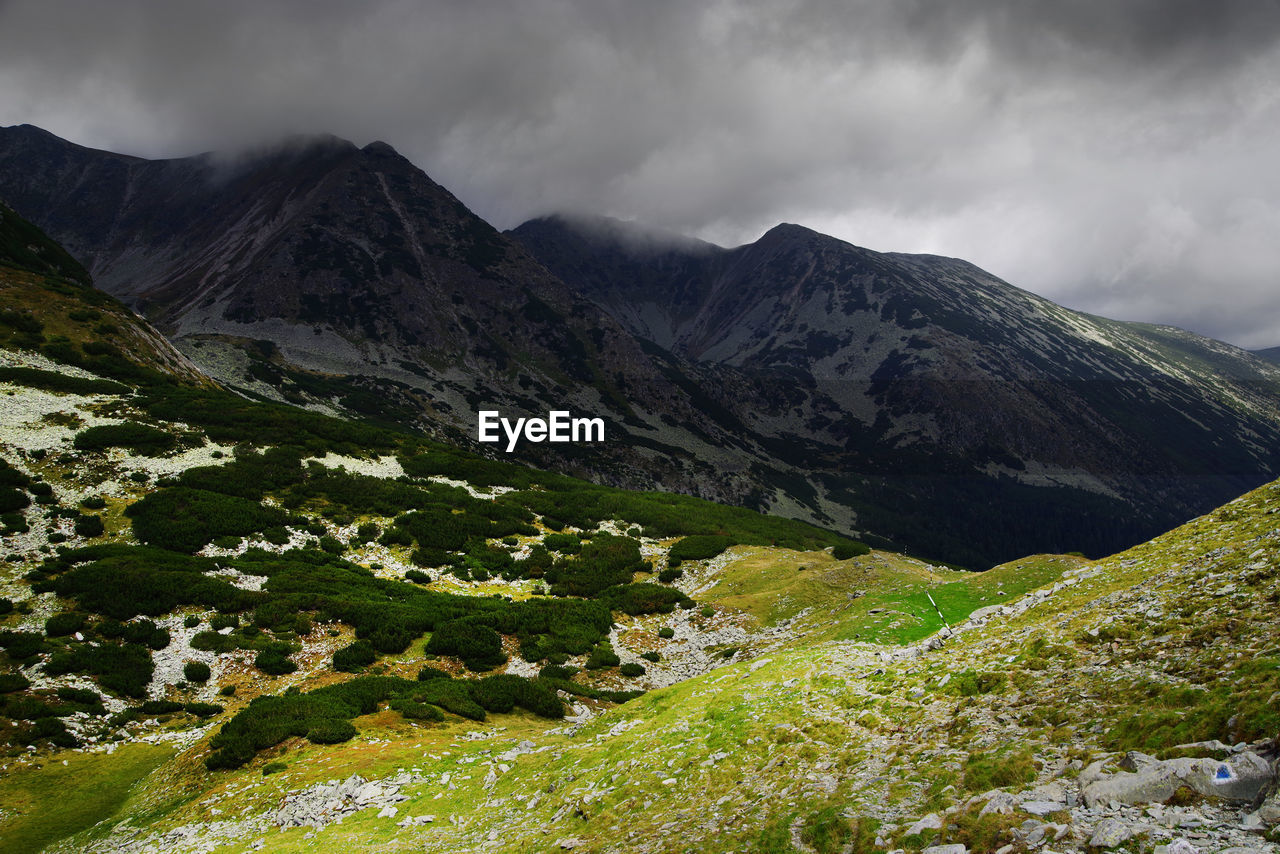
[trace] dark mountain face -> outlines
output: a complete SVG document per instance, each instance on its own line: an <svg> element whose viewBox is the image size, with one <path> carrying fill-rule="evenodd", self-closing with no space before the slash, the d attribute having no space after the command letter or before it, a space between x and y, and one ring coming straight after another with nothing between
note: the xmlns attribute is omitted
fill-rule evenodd
<svg viewBox="0 0 1280 854"><path fill-rule="evenodd" d="M670 489L770 509L848 531L869 532L935 557L979 566L1039 550L1107 552L1142 539L1275 475L1280 372L1234 349L1174 330L1119 324L1066 311L955 259L876 254L795 226L780 226L755 243L732 250L610 222L535 221L503 236L384 143L358 147L334 138L309 139L231 160L208 155L154 162L74 146L35 128L0 128L0 196L70 249L103 287L145 313L191 358L217 379L252 394L409 424L463 443L475 438L477 409L494 408L513 418L562 409L607 419L609 440L600 445L522 445L523 459L621 486Z"/></svg>
<svg viewBox="0 0 1280 854"><path fill-rule="evenodd" d="M1260 350L1252 351L1254 355L1266 361L1280 365L1280 347L1273 347Z"/></svg>
<svg viewBox="0 0 1280 854"><path fill-rule="evenodd" d="M630 333L564 284L384 143L361 148L334 138L309 139L229 161L208 155L154 162L83 148L31 127L0 129L0 193L82 259L100 286L140 310L214 377L254 394L409 423L462 441L475 437L477 409L496 408L512 419L563 409L608 421L607 442L594 446L523 446L528 459L623 485L651 488L661 484L723 500L744 501L759 488L743 463L719 450L742 442L702 411L695 382L673 383L667 373L684 376L677 359L654 361Z"/></svg>
<svg viewBox="0 0 1280 854"><path fill-rule="evenodd" d="M814 487L854 507L869 530L905 538L927 528L942 554L956 554L980 542L985 553L1001 538L1061 547L1106 548L1202 511L1274 476L1280 464L1280 371L1243 351L1172 328L1116 322L1073 312L1009 285L966 262L942 257L875 253L794 225L780 225L752 244L734 249L626 240L624 224L549 218L528 223L510 232L552 271L632 329L706 368L730 371L735 379L721 401L780 458L811 473ZM1002 522L979 528L974 507ZM674 272L664 292L664 271Z"/></svg>

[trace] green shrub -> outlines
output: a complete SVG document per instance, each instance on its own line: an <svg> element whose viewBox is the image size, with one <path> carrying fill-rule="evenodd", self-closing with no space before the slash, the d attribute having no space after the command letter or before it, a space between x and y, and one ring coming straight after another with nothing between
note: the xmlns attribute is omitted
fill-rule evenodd
<svg viewBox="0 0 1280 854"><path fill-rule="evenodd" d="M183 705L183 710L192 715L203 718L222 713L225 707L215 704L200 702L190 702Z"/></svg>
<svg viewBox="0 0 1280 854"><path fill-rule="evenodd" d="M847 560L851 558L869 553L870 549L864 544L852 541L837 544L833 548L832 554L834 559L839 560Z"/></svg>
<svg viewBox="0 0 1280 854"><path fill-rule="evenodd" d="M204 572L215 568L216 564L209 559L188 557L157 549L110 545L100 545L77 550L67 559L86 561L59 575L51 587L60 596L76 599L81 608L122 620L141 614L162 615L186 604L232 611L243 610L262 598L262 594L239 589L225 580L204 576Z"/></svg>
<svg viewBox="0 0 1280 854"><path fill-rule="evenodd" d="M607 534L599 534L586 543L577 557L558 561L545 573L553 595L591 597L610 587L630 583L634 573L648 566L641 556L638 541L625 537L619 537Z"/></svg>
<svg viewBox="0 0 1280 854"><path fill-rule="evenodd" d="M151 493L126 509L126 516L131 517L134 534L143 542L186 553L193 553L219 536L243 536L286 523L286 514L278 508L266 507L255 501L187 487L172 487Z"/></svg>
<svg viewBox="0 0 1280 854"><path fill-rule="evenodd" d="M621 665L619 671L622 676L632 678L638 677L644 675L646 671L642 665L632 662L628 662Z"/></svg>
<svg viewBox="0 0 1280 854"><path fill-rule="evenodd" d="M660 571L658 575L658 580L662 583L669 584L681 578L684 574L683 569L669 567Z"/></svg>
<svg viewBox="0 0 1280 854"><path fill-rule="evenodd" d="M501 636L491 628L472 619L463 619L445 622L436 628L426 646L426 652L433 654L456 655L468 669L474 671L485 671L505 663L506 658L502 651Z"/></svg>
<svg viewBox="0 0 1280 854"><path fill-rule="evenodd" d="M346 550L346 546L337 538L330 535L324 535L319 540L319 548L328 553L336 555L340 555Z"/></svg>
<svg viewBox="0 0 1280 854"><path fill-rule="evenodd" d="M347 741L354 737L358 732L349 721L341 720L327 720L316 723L306 734L307 739L316 744L335 744Z"/></svg>
<svg viewBox="0 0 1280 854"><path fill-rule="evenodd" d="M672 627L661 627L658 631L658 637L665 639L670 639L674 637L675 632Z"/></svg>
<svg viewBox="0 0 1280 854"><path fill-rule="evenodd" d="M199 626L201 622L200 617L193 615L189 615L184 618L184 626L187 628L193 628Z"/></svg>
<svg viewBox="0 0 1280 854"><path fill-rule="evenodd" d="M444 720L444 714L438 707L424 703L417 702L411 699L401 698L391 702L389 707L401 714L404 718L414 720L439 721Z"/></svg>
<svg viewBox="0 0 1280 854"><path fill-rule="evenodd" d="M297 665L287 657L292 651L288 644L274 642L268 644L258 652L254 662L255 666L261 671L270 675L281 675L297 671Z"/></svg>
<svg viewBox="0 0 1280 854"><path fill-rule="evenodd" d="M646 651L639 656L648 661L655 663L661 661L661 654L655 651Z"/></svg>
<svg viewBox="0 0 1280 854"><path fill-rule="evenodd" d="M238 768L250 760L258 750L273 746L292 736L304 736L316 743L339 743L357 734L349 719L375 711L379 703L421 687L422 683L388 677L366 677L304 693L287 693L282 696L262 696L224 723L211 742L213 752L205 761L210 770Z"/></svg>
<svg viewBox="0 0 1280 854"><path fill-rule="evenodd" d="M46 739L57 746L71 748L78 746L79 742L68 732L64 723L56 718L52 717L46 717L38 720L29 735L31 739Z"/></svg>
<svg viewBox="0 0 1280 854"><path fill-rule="evenodd" d="M543 536L542 544L547 550L563 554L572 555L580 553L582 549L582 542L576 535L559 533L550 533Z"/></svg>
<svg viewBox="0 0 1280 854"><path fill-rule="evenodd" d="M271 762L263 766L262 773L263 776L267 776L287 770L288 766L285 762Z"/></svg>
<svg viewBox="0 0 1280 854"><path fill-rule="evenodd" d="M126 394L131 390L126 386L110 380L75 377L66 374L25 367L0 367L0 380L30 387L51 391L85 395L98 394Z"/></svg>
<svg viewBox="0 0 1280 854"><path fill-rule="evenodd" d="M147 700L133 710L134 714L138 716L142 716L151 717L170 714L184 710L184 704L179 702L164 700Z"/></svg>
<svg viewBox="0 0 1280 854"><path fill-rule="evenodd" d="M100 621L93 626L93 630L101 637L105 639L115 639L123 637L126 630L125 624L117 620L111 619L105 619Z"/></svg>
<svg viewBox="0 0 1280 854"><path fill-rule="evenodd" d="M143 697L154 672L154 665L146 647L136 643L106 643L97 645L89 644L81 645L69 652L53 654L45 665L45 670L50 676L74 672L85 673L95 676L103 687L122 695L132 697Z"/></svg>
<svg viewBox="0 0 1280 854"><path fill-rule="evenodd" d="M31 503L30 499L26 492L20 489L12 487L0 487L0 513L10 514L28 507Z"/></svg>
<svg viewBox="0 0 1280 854"><path fill-rule="evenodd" d="M187 661L184 665L183 671L185 679L190 682L204 683L208 681L211 676L211 669L208 664L197 661Z"/></svg>
<svg viewBox="0 0 1280 854"><path fill-rule="evenodd" d="M676 606L689 607L693 606L693 601L681 591L653 584L642 583L615 586L607 589L599 597L613 610L622 611L633 616L652 613L668 613L674 610Z"/></svg>
<svg viewBox="0 0 1280 854"><path fill-rule="evenodd" d="M127 642L136 643L146 643L157 629L157 624L148 619L139 619L124 624L121 635Z"/></svg>
<svg viewBox="0 0 1280 854"><path fill-rule="evenodd" d="M408 569L404 575L405 579L411 582L422 584L430 584L432 580L430 575L417 569Z"/></svg>
<svg viewBox="0 0 1280 854"><path fill-rule="evenodd" d="M609 643L604 642L597 645L592 651L585 664L586 670L595 670L618 666L621 661Z"/></svg>
<svg viewBox="0 0 1280 854"><path fill-rule="evenodd" d="M669 550L668 557L678 562L714 558L735 542L732 537L721 535L692 535L683 538L674 544Z"/></svg>
<svg viewBox="0 0 1280 854"><path fill-rule="evenodd" d="M79 515L74 522L74 532L79 536L86 538L93 538L103 535L105 531L104 525L101 518L96 515Z"/></svg>
<svg viewBox="0 0 1280 854"><path fill-rule="evenodd" d="M424 665L420 670L417 676L417 680L422 681L428 681L434 679L451 679L452 675L447 671L427 665Z"/></svg>
<svg viewBox="0 0 1280 854"><path fill-rule="evenodd" d="M0 673L0 694L9 693L26 689L31 685L30 681L20 674L14 673Z"/></svg>
<svg viewBox="0 0 1280 854"><path fill-rule="evenodd" d="M60 687L55 691L59 699L78 706L84 707L86 711L95 710L91 713L101 714L103 710L103 698L96 692L90 689L82 689L71 687Z"/></svg>
<svg viewBox="0 0 1280 854"><path fill-rule="evenodd" d="M191 648L198 650L217 653L225 653L239 648L239 641L231 635L224 635L207 629L194 635L190 642Z"/></svg>
<svg viewBox="0 0 1280 854"><path fill-rule="evenodd" d="M86 619L85 614L65 612L54 615L45 621L45 634L49 637L59 637L68 636L80 631L84 626Z"/></svg>
<svg viewBox="0 0 1280 854"><path fill-rule="evenodd" d="M211 630L218 631L227 628L237 629L241 623L238 614L220 614L213 615L210 621Z"/></svg>
<svg viewBox="0 0 1280 854"><path fill-rule="evenodd" d="M136 453L151 455L171 450L177 445L177 439L170 433L138 422L128 422L121 424L97 426L88 428L74 436L73 445L79 451L97 451L112 447L124 448Z"/></svg>
<svg viewBox="0 0 1280 854"><path fill-rule="evenodd" d="M0 647L4 648L9 658L20 661L27 659L44 650L44 635L38 632L32 632L5 630L0 632Z"/></svg>
<svg viewBox="0 0 1280 854"><path fill-rule="evenodd" d="M378 541L383 546L412 546L415 542L413 536L403 528L397 527L390 527L382 533ZM428 562L428 555L446 554L441 550L437 549L431 550L420 550L414 552L414 562L419 565L426 566L440 565ZM420 561L416 556L423 552L424 558Z"/></svg>
<svg viewBox="0 0 1280 854"><path fill-rule="evenodd" d="M335 651L333 655L333 666L335 670L347 672L355 672L373 663L376 659L376 653L369 641L359 640L351 644Z"/></svg>
<svg viewBox="0 0 1280 854"><path fill-rule="evenodd" d="M276 526L264 529L261 533L262 540L270 544L279 546L286 545L290 540L290 533L282 526Z"/></svg>
<svg viewBox="0 0 1280 854"><path fill-rule="evenodd" d="M518 706L541 717L556 719L563 717L564 712L563 703L552 689L542 684L509 674L499 674L468 683L472 697L486 711L508 713Z"/></svg>

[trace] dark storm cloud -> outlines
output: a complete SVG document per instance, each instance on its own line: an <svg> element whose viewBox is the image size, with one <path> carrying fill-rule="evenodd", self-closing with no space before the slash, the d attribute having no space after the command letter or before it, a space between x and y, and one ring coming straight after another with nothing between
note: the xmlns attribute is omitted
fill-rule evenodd
<svg viewBox="0 0 1280 854"><path fill-rule="evenodd" d="M286 133L331 132L360 143L386 139L499 227L556 208L634 218L726 243L746 242L780 220L799 222L869 247L965 256L1012 281L1072 306L1104 314L1175 323L1250 346L1280 345L1279 179L1273 161L1279 139L1280 3L1167 0L807 2L803 0L705 3L604 0L524 0L520 2L33 2L0 2L0 124L32 122L83 144L153 156L256 145Z"/></svg>

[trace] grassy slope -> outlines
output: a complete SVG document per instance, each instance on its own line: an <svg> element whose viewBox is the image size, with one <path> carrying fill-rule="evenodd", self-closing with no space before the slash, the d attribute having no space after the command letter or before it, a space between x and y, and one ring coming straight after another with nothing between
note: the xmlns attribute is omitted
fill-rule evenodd
<svg viewBox="0 0 1280 854"><path fill-rule="evenodd" d="M548 734L548 724L520 716L495 716L484 726L409 727L386 713L358 720L367 743L343 748L299 747L286 753L289 772L262 780L255 768L210 778L203 784L228 796L218 805L226 811L268 809L283 790L357 771L372 776L416 766L433 780L409 787L400 815L434 814L437 821L426 831L403 830L369 811L321 833L325 845L355 850L553 850L557 838L572 835L588 840L588 851L616 844L623 850L660 850L673 837L689 850L762 849L794 820L814 827L838 805L844 824L861 815L891 822L886 832L900 835L904 821L998 783L1024 785L1047 778L1066 761L1128 746L1155 750L1198 738L1252 737L1275 726L1267 701L1280 679L1274 640L1280 619L1269 600L1278 570L1280 486L1272 484L1148 544L1089 566L1024 613L962 632L940 651L884 662L886 648L851 642L804 642L755 662L739 663L646 696L604 714L575 733ZM484 750L500 752L527 736L547 751L519 759L490 792L482 789ZM305 829L265 834L267 851L310 851ZM1128 724L1162 712L1178 686L1191 691L1173 699L1180 730ZM210 818L207 808L193 803L171 821ZM1236 732L1225 731L1227 708L1243 713ZM975 687L975 673L998 674L993 687ZM488 740L464 741L464 730L494 733ZM452 789L438 783L445 770L455 774ZM531 810L514 795L540 796ZM220 850L245 850L251 838Z"/></svg>
<svg viewBox="0 0 1280 854"><path fill-rule="evenodd" d="M69 342L78 348L89 342L106 343L118 348L130 361L156 371L180 377L183 382L207 386L213 384L151 328L141 321L125 306L105 293L72 281L0 265L0 311L27 313L38 319L43 328L35 340L25 339L6 324L0 322L0 346L8 348L48 345L60 341Z"/></svg>
<svg viewBox="0 0 1280 854"><path fill-rule="evenodd" d="M162 764L172 759L175 751L169 748L145 744L123 746L112 754L63 752L42 767L23 770L0 779L0 799L7 813L0 821L0 848L6 851L37 851L63 838L71 836L115 815L141 787L142 782Z"/></svg>
<svg viewBox="0 0 1280 854"><path fill-rule="evenodd" d="M1084 559L1067 556L1033 556L993 568L985 573L968 573L935 566L902 555L881 551L837 562L827 552L805 553L774 549L738 549L743 556L727 565L718 582L698 598L748 612L766 625L794 618L807 608L814 612L804 621L812 638L902 644L925 638L943 627L937 608L950 625L960 621L975 610L1009 601L1032 589L1053 582L1066 570L1088 563Z"/></svg>

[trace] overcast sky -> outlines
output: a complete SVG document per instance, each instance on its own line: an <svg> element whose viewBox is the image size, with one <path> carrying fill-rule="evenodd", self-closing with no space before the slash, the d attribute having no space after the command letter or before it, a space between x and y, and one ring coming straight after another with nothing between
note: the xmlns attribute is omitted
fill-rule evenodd
<svg viewBox="0 0 1280 854"><path fill-rule="evenodd" d="M937 253L967 258L1007 280L1072 307L1113 317L1171 323L1249 347L1280 346L1280 0L881 0L877 2L597 0L239 2L0 0L0 125L32 123L81 144L152 157L258 144L287 133L330 132L359 143L386 140L501 229L552 210L601 213L656 224L729 246L751 241L779 221L795 222L873 249Z"/></svg>

